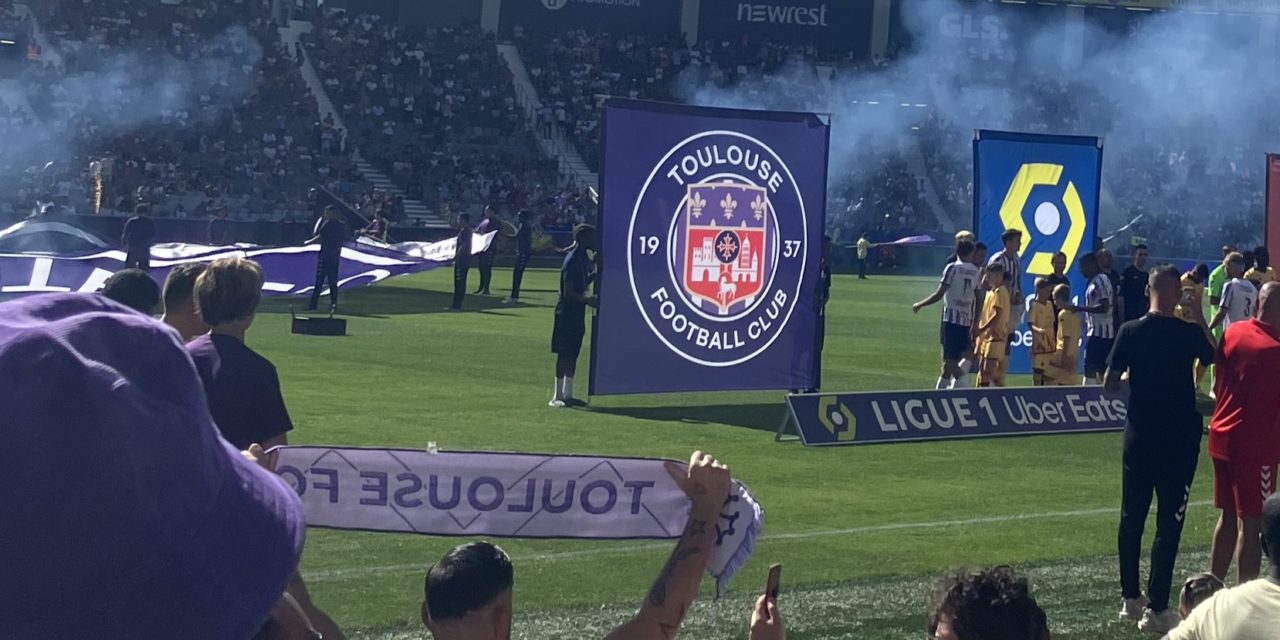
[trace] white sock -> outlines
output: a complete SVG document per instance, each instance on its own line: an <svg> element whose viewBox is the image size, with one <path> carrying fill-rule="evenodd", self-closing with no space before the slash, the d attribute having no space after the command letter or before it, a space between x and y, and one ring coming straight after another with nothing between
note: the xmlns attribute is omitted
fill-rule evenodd
<svg viewBox="0 0 1280 640"><path fill-rule="evenodd" d="M553 401L563 399L562 391L563 385L563 378L557 377L555 380L555 385L553 388Z"/></svg>
<svg viewBox="0 0 1280 640"><path fill-rule="evenodd" d="M956 389L965 388L969 387L968 375L966 373L965 375L957 376L954 380L951 388Z"/></svg>
<svg viewBox="0 0 1280 640"><path fill-rule="evenodd" d="M563 390L561 398L566 400L574 398L573 385L573 377L564 377Z"/></svg>
<svg viewBox="0 0 1280 640"><path fill-rule="evenodd" d="M939 377L936 384L935 389L939 390L946 389L950 387L949 378Z"/></svg>

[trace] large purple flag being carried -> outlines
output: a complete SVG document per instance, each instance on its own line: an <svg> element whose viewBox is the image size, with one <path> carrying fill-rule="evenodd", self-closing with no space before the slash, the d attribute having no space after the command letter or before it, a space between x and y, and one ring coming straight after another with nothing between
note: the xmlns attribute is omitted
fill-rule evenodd
<svg viewBox="0 0 1280 640"><path fill-rule="evenodd" d="M683 391L812 388L816 377L816 292L824 226L829 125L815 114L716 109L611 99L605 106L600 233L600 305L592 341L591 395Z"/></svg>
<svg viewBox="0 0 1280 640"><path fill-rule="evenodd" d="M112 274L124 268L125 253L117 249L83 254L63 255L36 253L0 253L0 293L96 292ZM263 293L304 295L312 293L319 245L279 247L258 247L246 245L216 247L188 244L162 244L152 248L151 275L162 282L171 268L184 263L207 262L222 258L239 256L255 260L262 266L265 277ZM363 240L359 243L348 243L342 250L339 271L339 288L366 286L390 277L425 271L452 262L456 248L456 239L432 243L407 242L392 246ZM480 253L493 241L495 233L474 236L473 252Z"/></svg>

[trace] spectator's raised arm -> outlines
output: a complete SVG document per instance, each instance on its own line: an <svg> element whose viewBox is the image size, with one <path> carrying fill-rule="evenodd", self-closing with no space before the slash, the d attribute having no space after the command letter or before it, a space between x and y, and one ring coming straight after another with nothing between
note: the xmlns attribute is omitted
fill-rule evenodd
<svg viewBox="0 0 1280 640"><path fill-rule="evenodd" d="M668 463L668 471L692 502L689 519L681 538L650 589L639 611L634 618L613 630L607 637L611 640L667 640L674 638L697 594L702 576L708 565L715 541L715 525L730 488L730 470L710 456L698 451L692 455L687 472L675 463Z"/></svg>

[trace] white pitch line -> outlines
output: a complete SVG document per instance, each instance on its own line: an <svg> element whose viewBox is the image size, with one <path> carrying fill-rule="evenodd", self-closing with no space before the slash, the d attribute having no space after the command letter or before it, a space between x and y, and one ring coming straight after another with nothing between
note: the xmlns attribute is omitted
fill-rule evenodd
<svg viewBox="0 0 1280 640"><path fill-rule="evenodd" d="M1019 514L926 522L885 524L839 529L826 529L776 534L765 533L760 540L767 541L789 541L893 531L955 527L1034 520L1118 514L1119 506L1111 507L1066 511ZM514 556L512 562L550 562L577 558L670 549L671 542L660 542L621 546L615 546ZM320 582L385 573L423 572L430 565L425 559L423 563L344 568L303 572L308 581ZM1211 506L1211 501L1189 502L1189 507Z"/></svg>

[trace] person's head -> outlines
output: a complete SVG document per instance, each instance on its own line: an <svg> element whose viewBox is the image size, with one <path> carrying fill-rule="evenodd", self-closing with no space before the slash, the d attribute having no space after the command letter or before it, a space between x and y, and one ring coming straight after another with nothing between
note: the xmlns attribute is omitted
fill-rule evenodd
<svg viewBox="0 0 1280 640"><path fill-rule="evenodd" d="M517 220L521 223L525 223L529 222L532 213L528 210L523 209L518 212L517 216Z"/></svg>
<svg viewBox="0 0 1280 640"><path fill-rule="evenodd" d="M930 634L938 640L1047 640L1049 636L1046 615L1031 594L1027 580L1019 576L1009 567L1002 566L978 571L962 571L945 576L939 582L932 593L930 607Z"/></svg>
<svg viewBox="0 0 1280 640"><path fill-rule="evenodd" d="M1234 252L1227 255L1224 260L1224 267L1229 278L1237 278L1241 277L1245 269L1245 260L1243 255L1237 252Z"/></svg>
<svg viewBox="0 0 1280 640"><path fill-rule="evenodd" d="M1099 250L1095 254L1098 265L1101 272L1109 272L1112 270L1114 262L1114 257L1110 250L1104 248Z"/></svg>
<svg viewBox="0 0 1280 640"><path fill-rule="evenodd" d="M1265 283L1260 289L1257 311L1257 316L1259 320L1273 326L1280 327L1280 282Z"/></svg>
<svg viewBox="0 0 1280 640"><path fill-rule="evenodd" d="M186 639L249 638L263 625L295 571L306 531L298 495L280 478L250 462L218 435L196 370L173 330L97 296L70 293L35 296L0 304L0 412L7 422L0 432L0 449L7 452L0 470L0 502L4 522L0 558L4 573L0 611L6 636L124 640L142 636Z"/></svg>
<svg viewBox="0 0 1280 640"><path fill-rule="evenodd" d="M325 207L323 211L323 215L325 219L337 219L340 215L339 210L334 205L330 205Z"/></svg>
<svg viewBox="0 0 1280 640"><path fill-rule="evenodd" d="M146 203L140 203L135 206L134 211L135 215L144 216L149 216L151 212L150 204Z"/></svg>
<svg viewBox="0 0 1280 640"><path fill-rule="evenodd" d="M1261 519L1263 542L1263 548L1270 560L1272 567L1272 576L1280 579L1280 492L1273 495L1264 502Z"/></svg>
<svg viewBox="0 0 1280 640"><path fill-rule="evenodd" d="M1037 277L1034 284L1035 288L1036 300L1042 302L1047 302L1051 300L1052 295L1053 285L1046 279L1042 277Z"/></svg>
<svg viewBox="0 0 1280 640"><path fill-rule="evenodd" d="M513 603L512 592L514 573L510 559L502 549L487 542L474 542L455 547L429 569L425 579L421 618L436 640L483 638L487 640L510 640L513 616Z"/></svg>
<svg viewBox="0 0 1280 640"><path fill-rule="evenodd" d="M1071 306L1071 287L1067 284L1060 284L1053 288L1052 295L1055 306L1059 309L1064 309Z"/></svg>
<svg viewBox="0 0 1280 640"><path fill-rule="evenodd" d="M1260 246L1255 248L1253 252L1255 264L1255 268L1261 271L1265 271L1270 267L1269 252L1265 246Z"/></svg>
<svg viewBox="0 0 1280 640"><path fill-rule="evenodd" d="M1193 280L1198 284L1204 284L1208 280L1211 271L1206 263L1197 263L1190 273Z"/></svg>
<svg viewBox="0 0 1280 640"><path fill-rule="evenodd" d="M208 268L206 263L186 263L175 266L169 273L163 287L164 314L162 321L178 330L184 341L188 341L199 335L208 332L209 327L202 319L197 309L194 294L196 280Z"/></svg>
<svg viewBox="0 0 1280 640"><path fill-rule="evenodd" d="M495 215L495 211L493 205L486 205L483 210L482 217L487 219L491 218Z"/></svg>
<svg viewBox="0 0 1280 640"><path fill-rule="evenodd" d="M1060 251L1055 253L1051 260L1051 264L1055 274L1060 276L1065 274L1067 263L1067 255L1063 252Z"/></svg>
<svg viewBox="0 0 1280 640"><path fill-rule="evenodd" d="M985 289L993 291L1004 284L1005 276L1005 271L1002 265L997 262L986 266L983 272L982 284Z"/></svg>
<svg viewBox="0 0 1280 640"><path fill-rule="evenodd" d="M1020 250L1023 235L1021 230L1015 229L1007 229L1001 235L1001 240L1004 251L1008 253L1016 253Z"/></svg>
<svg viewBox="0 0 1280 640"><path fill-rule="evenodd" d="M1182 587L1179 598L1179 613L1184 619L1198 606L1209 599L1213 594L1225 588L1224 582L1211 573L1204 572L1196 574L1187 579Z"/></svg>
<svg viewBox="0 0 1280 640"><path fill-rule="evenodd" d="M971 262L976 266L982 266L985 264L988 254L988 248L983 242L976 242Z"/></svg>
<svg viewBox="0 0 1280 640"><path fill-rule="evenodd" d="M1239 252L1235 245L1224 245L1221 250L1224 260L1229 254Z"/></svg>
<svg viewBox="0 0 1280 640"><path fill-rule="evenodd" d="M1081 255L1078 262L1081 274L1087 279L1091 279L1101 273L1098 255L1094 253L1087 253Z"/></svg>
<svg viewBox="0 0 1280 640"><path fill-rule="evenodd" d="M1148 278L1147 293L1150 298L1150 309L1167 315L1171 315L1181 298L1181 288L1180 273L1174 265L1168 264L1155 267L1151 270Z"/></svg>
<svg viewBox="0 0 1280 640"><path fill-rule="evenodd" d="M228 214L228 209L225 207L219 207L215 212L215 217L222 219L226 218Z"/></svg>
<svg viewBox="0 0 1280 640"><path fill-rule="evenodd" d="M574 228L573 236L575 243L581 248L594 251L596 247L595 227L588 224L581 224Z"/></svg>
<svg viewBox="0 0 1280 640"><path fill-rule="evenodd" d="M864 232L860 234L860 239L865 240L869 238L869 232Z"/></svg>
<svg viewBox="0 0 1280 640"><path fill-rule="evenodd" d="M1254 266L1256 261L1254 254L1250 251L1245 251L1241 253L1243 260L1244 264L1244 268L1246 271L1250 269Z"/></svg>
<svg viewBox="0 0 1280 640"><path fill-rule="evenodd" d="M1147 245L1143 244L1139 244L1133 247L1133 266L1139 270L1145 270L1149 253Z"/></svg>
<svg viewBox="0 0 1280 640"><path fill-rule="evenodd" d="M968 240L959 240L956 245L956 254L959 260L967 262L971 259L976 248L973 242Z"/></svg>
<svg viewBox="0 0 1280 640"><path fill-rule="evenodd" d="M158 311L161 297L159 287L146 271L131 268L122 270L112 275L105 281L100 293L107 298L124 305L148 316L154 316Z"/></svg>
<svg viewBox="0 0 1280 640"><path fill-rule="evenodd" d="M832 243L832 239L830 235L824 235L822 240L821 251L821 255L823 259L829 258Z"/></svg>
<svg viewBox="0 0 1280 640"><path fill-rule="evenodd" d="M958 246L960 242L967 241L971 243L976 242L976 236L972 231L966 230L960 230L955 235L955 241Z"/></svg>
<svg viewBox="0 0 1280 640"><path fill-rule="evenodd" d="M260 300L264 278L262 269L255 261L241 258L224 258L209 263L205 271L198 276L195 283L195 298L198 311L203 321L216 332L244 332L252 323Z"/></svg>
<svg viewBox="0 0 1280 640"><path fill-rule="evenodd" d="M460 228L470 228L470 215L467 213L460 213L458 216L458 224Z"/></svg>

